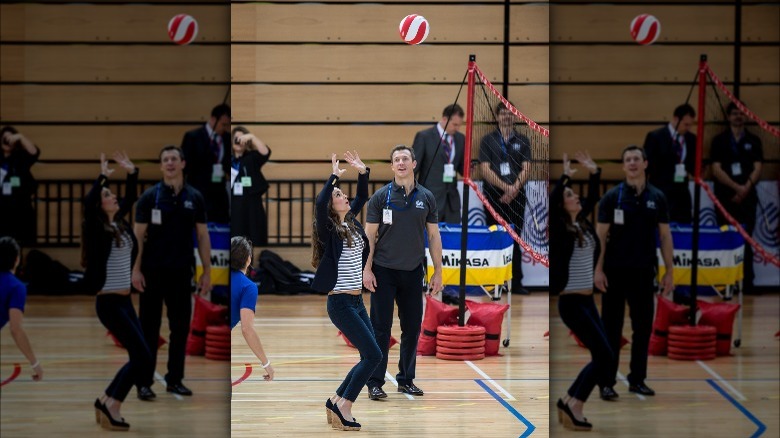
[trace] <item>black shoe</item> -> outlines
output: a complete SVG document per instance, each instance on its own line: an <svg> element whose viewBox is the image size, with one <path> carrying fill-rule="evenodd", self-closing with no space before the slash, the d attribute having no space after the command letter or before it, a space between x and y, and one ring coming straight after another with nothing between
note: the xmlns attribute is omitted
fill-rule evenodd
<svg viewBox="0 0 780 438"><path fill-rule="evenodd" d="M152 391L150 387L146 386L142 386L137 388L137 397L141 400L146 401L150 401L156 398L156 394Z"/></svg>
<svg viewBox="0 0 780 438"><path fill-rule="evenodd" d="M512 292L513 294L526 295L530 295L530 291L525 288L521 286L515 286L512 288Z"/></svg>
<svg viewBox="0 0 780 438"><path fill-rule="evenodd" d="M594 426L585 419L582 421L576 419L568 406L559 399L557 405L559 416L559 421L568 429L578 431L590 431Z"/></svg>
<svg viewBox="0 0 780 438"><path fill-rule="evenodd" d="M124 418L120 418L119 420L114 419L105 405L98 400L100 399L96 399L95 404L95 408L99 411L99 415L96 411L96 420L99 419L99 422L102 428L109 430L114 430L125 431L129 430L130 425L124 421Z"/></svg>
<svg viewBox="0 0 780 438"><path fill-rule="evenodd" d="M619 394L611 387L606 386L606 387L601 388L600 392L600 396L602 400L608 401L612 401L616 400L619 396Z"/></svg>
<svg viewBox="0 0 780 438"><path fill-rule="evenodd" d="M176 383L178 384L169 385L167 386L166 391L185 396L190 396L193 394L191 390L186 387L181 383Z"/></svg>
<svg viewBox="0 0 780 438"><path fill-rule="evenodd" d="M629 384L629 392L638 393L642 395L651 396L655 396L655 391L650 388L643 383L636 384Z"/></svg>
<svg viewBox="0 0 780 438"><path fill-rule="evenodd" d="M424 395L424 393L421 389L417 387L412 383L407 383L409 384L399 384L398 388L398 392L406 393L411 395L420 396Z"/></svg>
<svg viewBox="0 0 780 438"><path fill-rule="evenodd" d="M332 412L335 416L332 417L332 428L345 431L359 431L361 427L361 424L357 422L354 418L350 421L344 418L337 405L333 405Z"/></svg>
<svg viewBox="0 0 780 438"><path fill-rule="evenodd" d="M383 398L387 398L387 394L383 391L381 387L375 386L371 387L371 385L368 389L368 393L369 399L374 400L378 400Z"/></svg>

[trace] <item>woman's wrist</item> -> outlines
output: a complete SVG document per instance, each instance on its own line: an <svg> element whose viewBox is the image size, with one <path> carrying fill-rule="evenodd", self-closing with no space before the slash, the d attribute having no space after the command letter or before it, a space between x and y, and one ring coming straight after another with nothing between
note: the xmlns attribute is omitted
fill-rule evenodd
<svg viewBox="0 0 780 438"><path fill-rule="evenodd" d="M36 360L36 362L32 364L31 363L31 368L33 368L33 369L39 366L40 366L40 361L38 360Z"/></svg>
<svg viewBox="0 0 780 438"><path fill-rule="evenodd" d="M268 361L266 364L261 364L261 366L263 369L267 369L271 364L271 362L269 358Z"/></svg>

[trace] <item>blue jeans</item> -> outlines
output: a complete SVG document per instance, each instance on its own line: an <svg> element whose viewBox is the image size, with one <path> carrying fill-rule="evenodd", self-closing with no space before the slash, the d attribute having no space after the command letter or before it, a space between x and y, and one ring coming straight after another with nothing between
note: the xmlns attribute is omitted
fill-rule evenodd
<svg viewBox="0 0 780 438"><path fill-rule="evenodd" d="M374 370L382 362L383 355L376 341L370 320L364 304L362 295L334 294L327 297L327 311L332 322L360 352L360 361L352 368L336 391L338 396L354 402Z"/></svg>
<svg viewBox="0 0 780 438"><path fill-rule="evenodd" d="M97 295L96 302L96 311L100 321L121 343L127 349L129 360L117 373L115 377L106 390L105 394L121 402L125 399L133 385L144 386L145 375L153 371L153 359L152 354L144 338L140 322L134 309L130 295L108 294Z"/></svg>
<svg viewBox="0 0 780 438"><path fill-rule="evenodd" d="M613 386L609 384L614 375L610 375L611 364L614 360L614 353L608 341L605 331L592 295L570 294L559 295L558 305L560 317L563 321L591 352L591 361L581 371L576 379L570 387L568 391L569 396L585 402L596 385L603 386Z"/></svg>

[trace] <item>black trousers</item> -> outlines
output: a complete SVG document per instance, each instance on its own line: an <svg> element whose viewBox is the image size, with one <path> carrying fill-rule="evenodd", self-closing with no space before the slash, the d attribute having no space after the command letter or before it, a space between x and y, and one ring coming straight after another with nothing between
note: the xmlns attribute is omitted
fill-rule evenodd
<svg viewBox="0 0 780 438"><path fill-rule="evenodd" d="M168 360L165 380L168 385L181 383L184 376L184 368L187 338L189 333L192 301L192 270L188 268L176 270L150 270L144 273L146 284L145 292L140 294L140 319L145 339L155 360L152 369L144 378L144 386L151 386L154 380L154 376L162 316L162 304L166 305L170 331Z"/></svg>
<svg viewBox="0 0 780 438"><path fill-rule="evenodd" d="M493 206L496 210L506 221L515 226L515 232L521 237L524 225L525 197L525 192L522 190L517 199L522 199L523 202L513 202L508 205L502 203L496 199L494 200L489 198ZM522 265L522 252L518 243L513 241L512 266L512 285L513 289L521 287L523 278ZM486 223L488 226L498 224L492 215L486 212Z"/></svg>
<svg viewBox="0 0 780 438"><path fill-rule="evenodd" d="M382 362L374 369L368 382L368 386L383 386L388 364L389 343L393 321L394 309L394 302L397 302L401 329L399 369L396 379L399 385L412 383L415 377L417 345L421 328L423 312L423 288L422 283L424 274L423 265L412 271L406 271L390 269L374 265L373 270L377 285L376 290L371 296L370 320L375 334L377 343L383 354Z"/></svg>
<svg viewBox="0 0 780 438"><path fill-rule="evenodd" d="M561 294L558 300L558 307L561 318L565 324L582 342L591 352L591 361L584 367L568 390L570 396L585 402L596 385L609 386L614 374L609 375L614 359L614 354L608 340L594 300L593 295L569 294Z"/></svg>
<svg viewBox="0 0 780 438"><path fill-rule="evenodd" d="M117 373L115 377L105 391L105 394L121 402L125 399L133 385L145 386L145 376L153 372L154 362L152 354L144 338L140 322L134 309L130 295L108 294L97 295L96 302L96 312L101 323L118 339L128 352L129 360Z"/></svg>
<svg viewBox="0 0 780 438"><path fill-rule="evenodd" d="M619 366L620 346L625 313L625 305L628 303L632 329L630 372L627 377L630 384L643 383L647 376L647 366L649 342L651 335L654 311L654 285L655 267L649 268L629 269L625 268L606 270L608 285L607 291L602 298L602 320L607 338L614 355L608 375L612 377L606 386L614 386Z"/></svg>
<svg viewBox="0 0 780 438"><path fill-rule="evenodd" d="M758 205L758 198L754 189L740 204L734 203L724 197L718 198L728 213L742 225L747 233L752 237L757 221L756 209ZM746 243L744 247L743 273L744 275L743 284L743 288L746 293L751 293L753 290L754 272L753 265L753 251L752 246ZM716 210L718 225L731 225L718 208ZM759 226L764 226L763 222L764 218L760 217Z"/></svg>

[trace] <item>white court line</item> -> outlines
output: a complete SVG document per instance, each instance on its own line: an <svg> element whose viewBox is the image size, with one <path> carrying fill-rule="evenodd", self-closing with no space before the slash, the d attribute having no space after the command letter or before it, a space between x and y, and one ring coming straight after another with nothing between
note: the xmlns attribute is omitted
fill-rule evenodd
<svg viewBox="0 0 780 438"><path fill-rule="evenodd" d="M703 368L724 386L741 401L746 401L747 398L726 381L718 374L708 366L701 361L702 360L697 360L697 363Z"/></svg>
<svg viewBox="0 0 780 438"><path fill-rule="evenodd" d="M630 386L628 382L626 377L624 376L619 372L617 372L617 375L618 379L622 382L628 387ZM643 395L638 393L634 393L640 400L645 401L646 399L647 398Z"/></svg>
<svg viewBox="0 0 780 438"><path fill-rule="evenodd" d="M167 389L167 384L163 377L157 372L155 371L154 375L155 379L159 382ZM179 400L183 400L183 397L180 395L175 393L171 393L175 398Z"/></svg>
<svg viewBox="0 0 780 438"><path fill-rule="evenodd" d="M280 402L287 403L295 402L298 403L315 403L319 405L320 402L309 398L303 399L292 399L288 398L280 399L244 399L236 398L235 393L231 399L231 403L248 403L246 402L259 403L271 402L276 403ZM436 398L435 401L449 401L472 402L480 402L495 403L495 398L491 397L486 397L484 398ZM27 401L34 401L38 399L28 399ZM72 402L72 398L64 401Z"/></svg>
<svg viewBox="0 0 780 438"><path fill-rule="evenodd" d="M386 371L386 376L396 387L397 388L398 387L398 383L389 372ZM401 394L404 394L408 399L413 400L414 400L414 397L413 396L405 392Z"/></svg>
<svg viewBox="0 0 780 438"><path fill-rule="evenodd" d="M479 368L470 361L464 361L468 365L485 379L494 387L500 392L510 401L516 401L516 399L497 383Z"/></svg>

